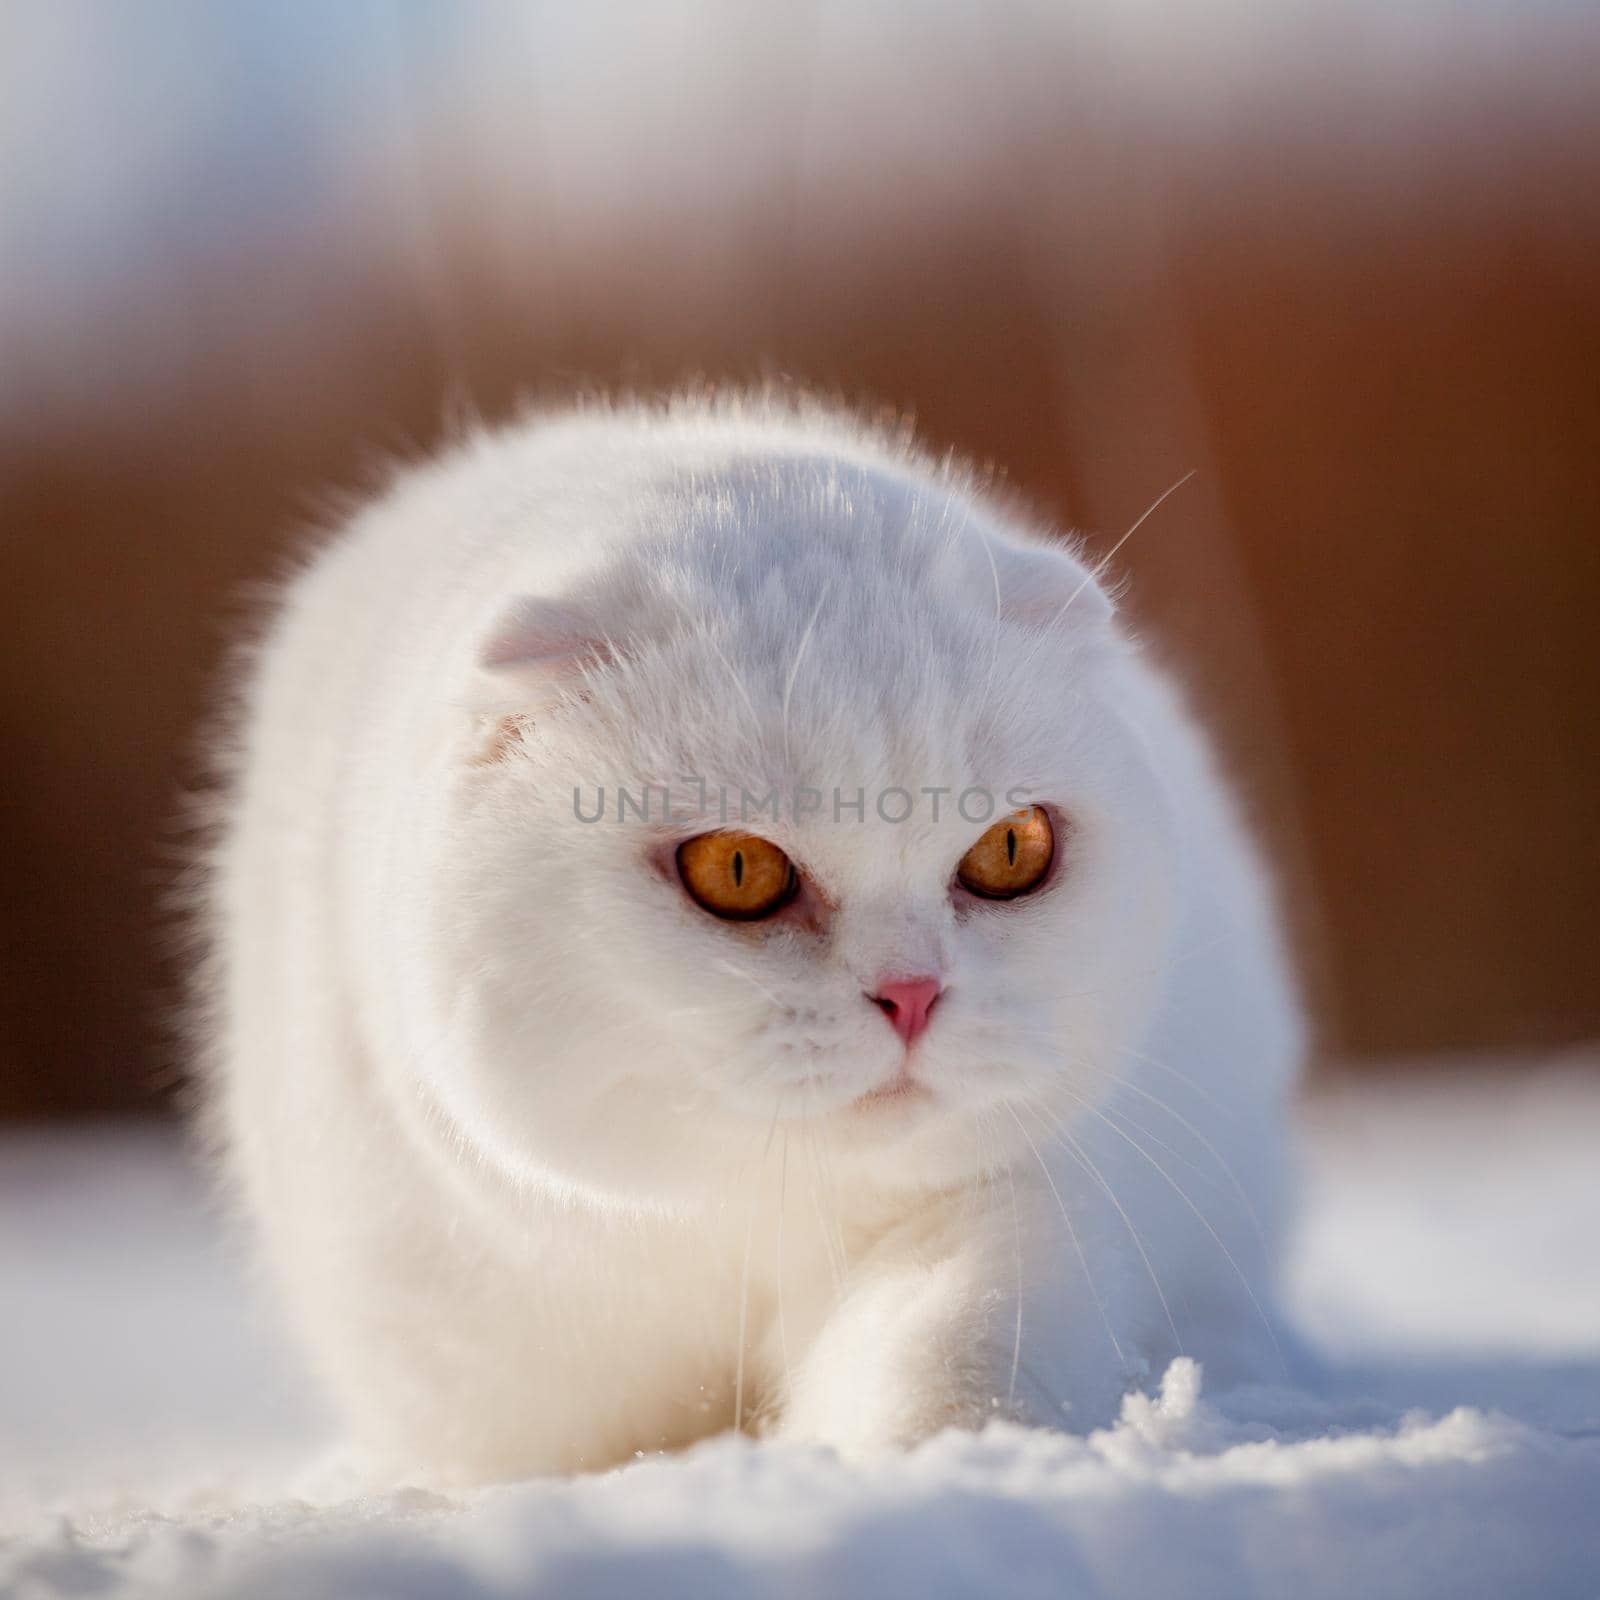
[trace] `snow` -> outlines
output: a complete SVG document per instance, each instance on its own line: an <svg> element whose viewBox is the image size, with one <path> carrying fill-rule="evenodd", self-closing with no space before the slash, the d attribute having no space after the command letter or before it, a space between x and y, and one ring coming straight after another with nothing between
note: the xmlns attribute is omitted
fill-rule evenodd
<svg viewBox="0 0 1600 1600"><path fill-rule="evenodd" d="M1600 1077L1591 1058L1500 1076L1433 1069L1392 1088L1346 1087L1305 1107L1308 1195L1288 1287L1300 1323L1327 1365L1314 1393L1268 1390L1212 1402L1193 1363L1175 1362L1155 1395L1130 1396L1117 1426L1083 1439L995 1424L979 1436L947 1434L902 1457L849 1469L823 1452L727 1438L601 1476L446 1495L420 1488L352 1498L323 1458L329 1432L173 1134L157 1125L9 1133L0 1150L0 1595L395 1597L591 1595L1244 1596L1595 1596L1600 1593L1600 1192Z"/></svg>

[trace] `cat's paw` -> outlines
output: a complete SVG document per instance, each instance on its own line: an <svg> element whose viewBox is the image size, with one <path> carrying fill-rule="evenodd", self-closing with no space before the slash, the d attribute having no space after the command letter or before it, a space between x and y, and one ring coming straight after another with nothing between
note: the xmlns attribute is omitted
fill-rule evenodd
<svg viewBox="0 0 1600 1600"><path fill-rule="evenodd" d="M987 1336L997 1304L991 1296L973 1296L963 1264L950 1261L888 1273L847 1298L825 1325L794 1377L792 1389L772 1431L777 1437L828 1446L847 1459L862 1459L907 1447L951 1427L977 1429L994 1416L1022 1417L1010 1376L1010 1345L1001 1353Z"/></svg>

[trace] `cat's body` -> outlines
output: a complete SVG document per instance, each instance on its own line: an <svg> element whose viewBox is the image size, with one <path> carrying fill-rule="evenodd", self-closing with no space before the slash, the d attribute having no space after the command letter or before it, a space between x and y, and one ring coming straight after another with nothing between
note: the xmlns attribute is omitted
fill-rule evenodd
<svg viewBox="0 0 1600 1600"><path fill-rule="evenodd" d="M393 1469L457 1481L608 1464L735 1424L864 1452L1000 1413L1073 1428L1099 1423L1182 1347L1221 1381L1275 1375L1267 1283L1280 1217L1280 1108L1300 1050L1298 1016L1260 872L1191 723L1072 557L1017 528L966 479L834 416L726 404L580 413L485 436L399 481L297 579L243 696L233 796L212 875L213 1116L293 1317L363 1443ZM798 867L792 899L765 920L721 920L685 892L677 845L722 828L748 828ZM1026 802L1053 818L1056 856L1042 885L1011 901L967 893L956 867L991 820ZM938 998L913 1027L884 995L909 975Z"/></svg>

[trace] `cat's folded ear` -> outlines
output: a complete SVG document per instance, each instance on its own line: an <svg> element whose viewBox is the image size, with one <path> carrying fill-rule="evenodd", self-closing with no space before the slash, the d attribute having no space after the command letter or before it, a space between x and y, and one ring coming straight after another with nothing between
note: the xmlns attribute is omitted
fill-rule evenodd
<svg viewBox="0 0 1600 1600"><path fill-rule="evenodd" d="M1024 543L1013 539L986 538L983 542L984 553L976 562L979 593L983 595L982 580L987 577L1001 618L1029 626L1089 630L1103 626L1113 616L1113 601L1093 571L1060 544Z"/></svg>
<svg viewBox="0 0 1600 1600"><path fill-rule="evenodd" d="M595 618L580 604L534 596L517 598L500 616L480 650L472 709L479 721L478 761L494 761L505 754L535 718L575 690L586 672L614 660L614 650Z"/></svg>
<svg viewBox="0 0 1600 1600"><path fill-rule="evenodd" d="M1020 539L987 526L969 524L963 535L950 543L944 557L953 578L976 606L998 619L1041 630L1050 629L1081 637L1102 631L1114 613L1112 598L1098 580L1098 572L1079 560L1068 543Z"/></svg>
<svg viewBox="0 0 1600 1600"><path fill-rule="evenodd" d="M486 672L510 681L558 681L573 677L592 666L612 660L612 650L597 622L581 604L531 595L518 598L504 611L480 653L480 664Z"/></svg>

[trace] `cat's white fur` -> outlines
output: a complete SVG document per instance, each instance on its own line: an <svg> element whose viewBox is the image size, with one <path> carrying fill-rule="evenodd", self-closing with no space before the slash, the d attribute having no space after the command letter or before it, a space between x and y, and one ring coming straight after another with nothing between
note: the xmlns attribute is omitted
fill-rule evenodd
<svg viewBox="0 0 1600 1600"><path fill-rule="evenodd" d="M242 693L232 796L211 879L214 1121L293 1318L363 1444L392 1469L451 1482L606 1465L735 1424L864 1453L1001 1413L1075 1429L1098 1423L1181 1348L1223 1383L1275 1375L1269 1269L1282 1215L1280 1110L1301 1049L1298 1014L1263 875L1195 726L1082 564L959 469L825 409L727 401L580 410L477 436L392 484L295 579ZM804 905L765 925L722 922L692 903L672 869L676 841L715 826L718 788L764 799L772 786L825 797L746 824L783 846L807 877ZM974 901L952 883L955 864L984 827L957 814L954 796L978 786L1052 807L1062 844L1048 885L1013 903ZM946 986L913 1063L927 1096L859 1103L898 1070L903 1046L867 993L889 972L934 972ZM705 815L615 821L616 787L669 784L675 812L692 811L705 781ZM876 797L910 790L912 817L885 821Z"/></svg>

